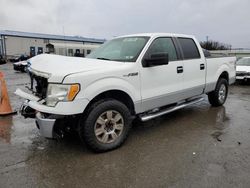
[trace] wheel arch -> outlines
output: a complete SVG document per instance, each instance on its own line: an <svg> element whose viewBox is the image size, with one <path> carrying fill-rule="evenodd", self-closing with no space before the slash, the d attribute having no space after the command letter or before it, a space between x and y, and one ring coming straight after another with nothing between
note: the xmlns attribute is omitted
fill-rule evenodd
<svg viewBox="0 0 250 188"><path fill-rule="evenodd" d="M220 75L217 81L217 83L219 79L223 78L227 80L228 83L229 81L229 73L227 71L223 71Z"/></svg>
<svg viewBox="0 0 250 188"><path fill-rule="evenodd" d="M128 109L129 109L132 115L135 115L136 113L135 105L133 101L133 100L129 94L124 91L117 89L114 89L110 90L104 91L100 93L91 99L87 106L86 105L86 109L88 109L95 103L99 101L101 101L110 99L114 99L119 101L126 105Z"/></svg>
<svg viewBox="0 0 250 188"><path fill-rule="evenodd" d="M82 96L87 99L88 99L89 103L85 109L89 107L91 105L98 100L103 100L108 98L115 99L123 103L128 107L132 114L136 114L135 113L140 111L140 105L141 97L140 88L138 84L137 79L133 81L119 78L113 77L106 77L108 78L97 80L95 81L90 84L86 85L84 90L82 92L81 96Z"/></svg>
<svg viewBox="0 0 250 188"><path fill-rule="evenodd" d="M206 84L205 94L206 93L207 93L211 92L215 90L216 86L217 85L219 80L222 78L226 79L229 84L229 74L228 70L224 67L223 69L218 70L214 76L212 83L211 81Z"/></svg>

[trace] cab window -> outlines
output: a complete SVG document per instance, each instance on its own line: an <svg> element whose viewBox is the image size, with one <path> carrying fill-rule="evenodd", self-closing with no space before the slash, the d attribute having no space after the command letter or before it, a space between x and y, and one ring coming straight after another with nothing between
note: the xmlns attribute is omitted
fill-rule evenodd
<svg viewBox="0 0 250 188"><path fill-rule="evenodd" d="M160 38L155 39L150 46L147 52L147 55L158 53L168 53L169 59L169 61L173 61L177 60L177 55L175 47L173 42L171 38L160 37Z"/></svg>
<svg viewBox="0 0 250 188"><path fill-rule="evenodd" d="M200 54L198 49L193 39L189 38L178 38L180 44L182 49L183 55L184 60L193 59L198 59L200 58Z"/></svg>

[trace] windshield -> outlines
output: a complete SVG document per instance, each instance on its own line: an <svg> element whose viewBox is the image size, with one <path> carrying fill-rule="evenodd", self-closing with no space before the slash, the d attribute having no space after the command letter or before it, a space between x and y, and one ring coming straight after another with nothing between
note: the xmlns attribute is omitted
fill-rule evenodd
<svg viewBox="0 0 250 188"><path fill-rule="evenodd" d="M238 60L236 64L242 66L250 66L250 58L243 58L239 60Z"/></svg>
<svg viewBox="0 0 250 188"><path fill-rule="evenodd" d="M122 37L124 38L120 38L114 39L104 44L100 47L87 56L87 58L101 59L106 60L118 61L127 62L135 62L137 59L140 53L149 39L149 37Z"/></svg>

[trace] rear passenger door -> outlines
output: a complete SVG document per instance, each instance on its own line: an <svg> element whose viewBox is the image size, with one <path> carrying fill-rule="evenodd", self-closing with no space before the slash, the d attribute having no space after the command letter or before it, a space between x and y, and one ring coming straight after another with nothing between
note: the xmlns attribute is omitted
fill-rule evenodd
<svg viewBox="0 0 250 188"><path fill-rule="evenodd" d="M162 53L168 53L169 63L164 65L147 67L142 67L140 72L141 76L141 85L142 107L145 112L146 111L151 109L169 104L176 102L182 98L183 78L183 74L182 70L183 62L181 61L172 38L170 37L159 37L154 40L149 47L145 54L143 59L148 57L153 54Z"/></svg>
<svg viewBox="0 0 250 188"><path fill-rule="evenodd" d="M192 38L177 38L177 40L180 46L181 54L182 52L183 64L183 74L184 72L183 88L185 91L185 97L188 98L193 96L202 94L205 87L205 81L206 73L205 69L206 69L205 61L204 57L202 57L195 42Z"/></svg>

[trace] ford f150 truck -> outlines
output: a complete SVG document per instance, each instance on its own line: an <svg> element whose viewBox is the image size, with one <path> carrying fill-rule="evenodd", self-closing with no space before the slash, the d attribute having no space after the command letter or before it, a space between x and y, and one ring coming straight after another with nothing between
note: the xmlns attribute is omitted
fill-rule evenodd
<svg viewBox="0 0 250 188"><path fill-rule="evenodd" d="M26 100L20 109L23 116L36 118L37 127L44 137L53 138L61 135L70 128L76 130L82 140L86 143L88 147L97 152L104 152L119 147L127 138L133 119L138 118L143 122L204 100L204 94L208 94L208 99L212 106L222 106L226 100L228 92L228 85L235 81L235 57L205 58L203 51L197 40L192 36L176 34L152 33L154 34L139 34L119 37L107 42L93 52L86 58L69 57L45 54L37 56L29 60L30 65L28 68L31 79L30 93L17 89L15 93Z"/></svg>

